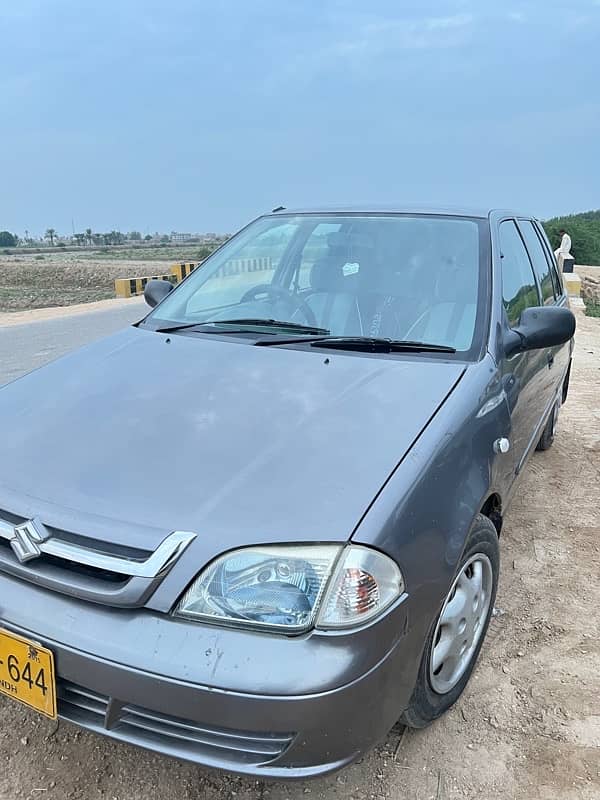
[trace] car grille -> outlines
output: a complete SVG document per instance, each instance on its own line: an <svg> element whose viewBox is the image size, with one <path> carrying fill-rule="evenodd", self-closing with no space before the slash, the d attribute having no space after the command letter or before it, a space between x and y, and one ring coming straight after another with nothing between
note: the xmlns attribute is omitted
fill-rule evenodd
<svg viewBox="0 0 600 800"><path fill-rule="evenodd" d="M152 551L102 541L52 527L37 519L30 520L0 509L0 570L47 588L84 599L121 607L139 607L146 601L182 553L195 537L194 533L173 531Z"/></svg>
<svg viewBox="0 0 600 800"><path fill-rule="evenodd" d="M67 681L59 680L57 685L58 701L58 710L60 715L74 722L88 723L93 721L98 727L104 727L106 715L109 703L109 698Z"/></svg>
<svg viewBox="0 0 600 800"><path fill-rule="evenodd" d="M63 718L86 727L141 746L160 749L181 758L220 757L235 763L264 763L280 756L291 743L294 734L268 734L219 728L167 715L123 702L59 678L58 685L58 713Z"/></svg>

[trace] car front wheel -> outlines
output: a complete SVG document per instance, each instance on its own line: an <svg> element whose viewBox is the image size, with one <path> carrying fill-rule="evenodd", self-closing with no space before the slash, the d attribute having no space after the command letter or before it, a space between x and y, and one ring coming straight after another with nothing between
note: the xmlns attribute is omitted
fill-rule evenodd
<svg viewBox="0 0 600 800"><path fill-rule="evenodd" d="M409 727L421 728L431 723L451 707L461 695L475 666L490 621L496 594L499 571L499 546L496 528L486 516L478 515L471 529L461 561L438 616L427 639L416 684L409 706L404 712L400 721Z"/></svg>

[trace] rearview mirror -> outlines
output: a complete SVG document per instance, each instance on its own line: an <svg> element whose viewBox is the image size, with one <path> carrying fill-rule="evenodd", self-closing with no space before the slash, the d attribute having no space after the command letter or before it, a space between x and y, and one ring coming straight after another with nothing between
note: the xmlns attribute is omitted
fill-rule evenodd
<svg viewBox="0 0 600 800"><path fill-rule="evenodd" d="M173 288L173 284L166 280L160 279L151 279L146 285L144 291L144 298L147 304L152 308L162 301Z"/></svg>
<svg viewBox="0 0 600 800"><path fill-rule="evenodd" d="M505 352L509 357L518 353L538 349L560 345L570 340L574 335L576 323L573 313L568 308L551 306L525 308L522 313L517 327L510 329L505 338Z"/></svg>

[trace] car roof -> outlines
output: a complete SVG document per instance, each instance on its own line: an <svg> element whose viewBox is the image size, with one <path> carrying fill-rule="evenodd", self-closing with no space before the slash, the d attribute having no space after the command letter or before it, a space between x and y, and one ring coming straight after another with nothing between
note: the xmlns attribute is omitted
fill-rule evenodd
<svg viewBox="0 0 600 800"><path fill-rule="evenodd" d="M519 213L515 211L486 206L480 207L452 206L439 206L423 204L398 204L388 205L365 204L361 205L343 205L289 208L280 207L272 210L271 214L293 214L298 215L323 214L423 214L479 218L486 219L492 215L497 216L510 216L534 218L527 214Z"/></svg>

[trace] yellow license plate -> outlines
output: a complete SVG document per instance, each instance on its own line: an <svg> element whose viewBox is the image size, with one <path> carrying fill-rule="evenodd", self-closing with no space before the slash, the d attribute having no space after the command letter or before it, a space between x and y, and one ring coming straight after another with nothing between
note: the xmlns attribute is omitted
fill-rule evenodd
<svg viewBox="0 0 600 800"><path fill-rule="evenodd" d="M17 700L51 718L56 719L56 689L53 652L37 644L0 628L0 693Z"/></svg>

